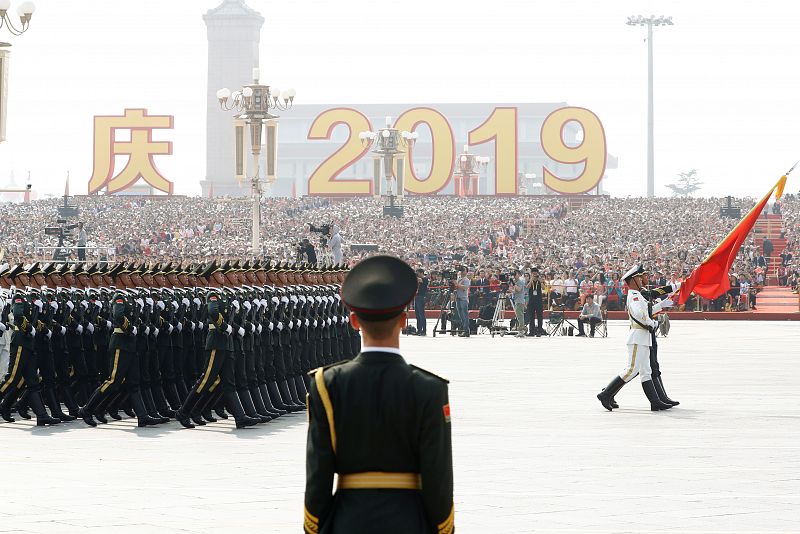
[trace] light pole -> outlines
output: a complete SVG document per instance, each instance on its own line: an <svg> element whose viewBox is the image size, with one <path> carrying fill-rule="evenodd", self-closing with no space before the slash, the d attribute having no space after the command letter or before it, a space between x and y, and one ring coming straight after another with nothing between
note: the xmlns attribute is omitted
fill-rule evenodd
<svg viewBox="0 0 800 534"><path fill-rule="evenodd" d="M217 97L222 109L228 111L232 110L236 112L236 118L245 120L250 128L251 151L253 156L254 172L251 182L251 193L253 201L252 212L252 247L254 255L260 255L260 231L262 183L259 176L259 161L263 126L265 121L279 118L269 113L270 108L284 111L291 108L296 94L294 88L282 92L276 88L259 84L260 69L256 66L253 70L253 84L245 85L241 90L231 93L230 89L224 88L217 91Z"/></svg>
<svg viewBox="0 0 800 534"><path fill-rule="evenodd" d="M385 127L376 132L366 131L359 133L359 138L364 146L374 146L373 153L380 155L384 163L384 172L387 182L387 194L392 208L394 208L394 201L397 194L403 196L403 184L397 182L394 172L394 161L395 157L406 152L418 137L416 132L412 133L398 130L392 126L392 117L386 116ZM375 176L375 185L376 193L380 194L380 183L379 176Z"/></svg>
<svg viewBox="0 0 800 534"><path fill-rule="evenodd" d="M18 28L14 25L10 17L7 13L11 6L11 0L0 0L0 29L5 26L12 35L18 36L24 33L29 29L32 16L35 11L35 6L33 2L27 1L23 2L17 9L17 13L20 19L20 27Z"/></svg>
<svg viewBox="0 0 800 534"><path fill-rule="evenodd" d="M648 17L638 15L628 17L627 25L634 26L647 26L648 30L647 43L648 41L648 158L647 181L647 197L654 197L654 126L653 93L653 26L668 25L673 25L672 17L658 16L652 15Z"/></svg>
<svg viewBox="0 0 800 534"><path fill-rule="evenodd" d="M489 157L478 156L469 152L469 146L464 144L463 153L459 156L457 169L454 174L456 178L455 189L456 196L476 196L478 193L478 177L481 171L486 168L489 162Z"/></svg>

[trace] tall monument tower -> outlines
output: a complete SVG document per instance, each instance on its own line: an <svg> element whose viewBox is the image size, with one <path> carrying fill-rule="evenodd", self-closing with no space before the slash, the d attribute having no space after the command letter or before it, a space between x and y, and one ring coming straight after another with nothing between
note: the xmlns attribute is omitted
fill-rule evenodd
<svg viewBox="0 0 800 534"><path fill-rule="evenodd" d="M259 51L260 31L265 19L257 12L247 6L243 0L224 0L219 6L208 11L203 17L207 27L208 46L207 125L207 154L206 177L201 183L203 196L208 196L210 191L215 196L250 196L250 183L245 183L240 186L235 177L234 158L234 129L231 113L222 111L216 96L217 90L224 87L234 90L252 82L252 68L259 66Z"/></svg>

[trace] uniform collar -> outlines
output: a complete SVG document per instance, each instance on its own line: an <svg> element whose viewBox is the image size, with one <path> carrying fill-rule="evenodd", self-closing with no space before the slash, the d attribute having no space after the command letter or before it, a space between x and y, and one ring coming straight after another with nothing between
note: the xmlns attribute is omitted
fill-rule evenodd
<svg viewBox="0 0 800 534"><path fill-rule="evenodd" d="M361 353L373 352L377 352L395 354L399 356L403 356L398 348L384 347L375 347L365 346L361 348Z"/></svg>
<svg viewBox="0 0 800 534"><path fill-rule="evenodd" d="M399 350L394 348L374 347L363 347L361 352L355 359L355 360L366 363L378 363L382 364L405 363L405 361L401 355Z"/></svg>

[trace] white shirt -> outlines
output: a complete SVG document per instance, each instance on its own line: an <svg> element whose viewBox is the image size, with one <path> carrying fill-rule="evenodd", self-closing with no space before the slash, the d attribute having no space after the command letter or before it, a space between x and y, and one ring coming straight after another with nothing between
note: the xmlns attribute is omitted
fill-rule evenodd
<svg viewBox="0 0 800 534"><path fill-rule="evenodd" d="M399 356L403 356L398 348L388 347L379 347L363 346L361 349L361 353L370 352L382 352L395 354Z"/></svg>
<svg viewBox="0 0 800 534"><path fill-rule="evenodd" d="M578 284L576 279L572 278L564 280L564 285L566 289L566 293L577 293Z"/></svg>

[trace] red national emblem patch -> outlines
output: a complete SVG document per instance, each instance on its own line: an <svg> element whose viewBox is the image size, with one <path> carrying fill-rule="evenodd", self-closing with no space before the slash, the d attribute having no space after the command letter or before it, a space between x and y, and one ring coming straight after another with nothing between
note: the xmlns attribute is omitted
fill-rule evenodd
<svg viewBox="0 0 800 534"><path fill-rule="evenodd" d="M124 300L122 299L118 299L117 298L116 303L123 304L124 302Z"/></svg>
<svg viewBox="0 0 800 534"><path fill-rule="evenodd" d="M449 423L451 419L450 408L449 404L447 404L443 406L443 410L445 422Z"/></svg>
<svg viewBox="0 0 800 534"><path fill-rule="evenodd" d="M633 300L633 301L637 301L639 300L638 297L634 297Z"/></svg>

